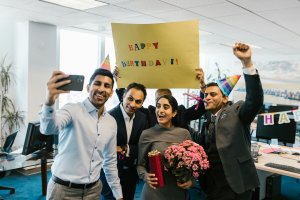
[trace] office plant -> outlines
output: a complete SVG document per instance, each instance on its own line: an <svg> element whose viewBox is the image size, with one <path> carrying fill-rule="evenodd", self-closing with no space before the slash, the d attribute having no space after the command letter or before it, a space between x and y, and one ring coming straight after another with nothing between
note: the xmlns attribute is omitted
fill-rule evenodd
<svg viewBox="0 0 300 200"><path fill-rule="evenodd" d="M15 75L12 72L13 63L6 64L6 56L4 56L0 61L0 103L1 107L0 112L0 128L1 126L0 135L0 146L3 146L6 137L14 131L18 130L23 124L24 126L24 111L21 111L17 109L13 101L9 96L8 94L11 87L15 80L14 79Z"/></svg>

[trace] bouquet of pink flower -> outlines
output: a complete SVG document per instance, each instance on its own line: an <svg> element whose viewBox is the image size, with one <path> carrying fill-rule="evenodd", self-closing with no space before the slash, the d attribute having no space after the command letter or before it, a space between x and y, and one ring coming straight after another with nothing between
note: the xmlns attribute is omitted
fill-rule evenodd
<svg viewBox="0 0 300 200"><path fill-rule="evenodd" d="M172 145L167 148L164 153L164 168L167 172L170 170L177 178L177 182L185 182L194 178L198 178L202 174L209 168L209 163L208 158L202 146L190 140L187 140L177 145Z"/></svg>

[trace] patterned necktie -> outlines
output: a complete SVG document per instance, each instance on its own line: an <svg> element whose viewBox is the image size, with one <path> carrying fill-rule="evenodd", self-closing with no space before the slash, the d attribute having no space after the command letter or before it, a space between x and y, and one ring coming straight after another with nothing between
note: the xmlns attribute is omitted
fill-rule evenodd
<svg viewBox="0 0 300 200"><path fill-rule="evenodd" d="M211 115L211 119L210 123L208 127L208 144L210 145L213 141L215 137L215 125L216 117L215 115Z"/></svg>

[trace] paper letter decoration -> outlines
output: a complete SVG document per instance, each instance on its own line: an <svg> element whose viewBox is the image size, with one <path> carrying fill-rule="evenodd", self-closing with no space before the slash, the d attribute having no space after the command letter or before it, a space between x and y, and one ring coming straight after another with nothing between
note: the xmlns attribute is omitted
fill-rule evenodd
<svg viewBox="0 0 300 200"><path fill-rule="evenodd" d="M274 123L274 115L272 114L264 114L264 125L273 125Z"/></svg>
<svg viewBox="0 0 300 200"><path fill-rule="evenodd" d="M283 113L280 113L278 124L290 123L290 120L286 112L281 112Z"/></svg>
<svg viewBox="0 0 300 200"><path fill-rule="evenodd" d="M300 122L300 110L294 110L293 113L295 122Z"/></svg>

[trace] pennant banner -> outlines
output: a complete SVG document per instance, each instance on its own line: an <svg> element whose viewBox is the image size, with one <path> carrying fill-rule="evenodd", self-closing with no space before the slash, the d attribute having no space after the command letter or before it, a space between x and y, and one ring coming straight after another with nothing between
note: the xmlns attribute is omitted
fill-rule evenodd
<svg viewBox="0 0 300 200"><path fill-rule="evenodd" d="M277 115L278 113L279 117L278 124L290 123L290 119L288 115L288 113L293 113L293 117L295 122L300 122L300 109L296 109L298 110L294 110L279 112L269 113L265 113L259 114L264 116L264 125L274 125L274 115Z"/></svg>

